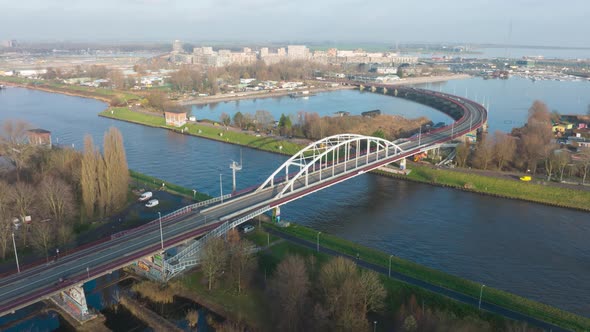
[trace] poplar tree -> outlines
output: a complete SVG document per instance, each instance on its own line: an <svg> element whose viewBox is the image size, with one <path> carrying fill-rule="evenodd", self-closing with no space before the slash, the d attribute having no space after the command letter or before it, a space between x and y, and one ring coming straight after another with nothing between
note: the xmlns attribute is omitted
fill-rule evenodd
<svg viewBox="0 0 590 332"><path fill-rule="evenodd" d="M98 184L97 165L100 155L94 146L93 141L90 135L86 135L84 139L84 151L81 164L81 170L80 183L82 191L82 198L84 210L87 217L91 217L95 215L96 211L96 203L98 199Z"/></svg>
<svg viewBox="0 0 590 332"><path fill-rule="evenodd" d="M105 169L104 178L106 191L106 212L110 213L123 206L126 202L127 192L129 180L128 167L124 148L122 135L118 129L111 127L104 137L104 163Z"/></svg>

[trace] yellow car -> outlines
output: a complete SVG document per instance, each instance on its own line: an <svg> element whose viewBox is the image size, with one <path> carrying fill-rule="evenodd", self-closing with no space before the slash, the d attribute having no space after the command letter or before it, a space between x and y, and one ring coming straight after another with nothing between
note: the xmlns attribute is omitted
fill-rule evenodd
<svg viewBox="0 0 590 332"><path fill-rule="evenodd" d="M527 182L532 180L532 177L530 176L524 176L520 177L520 180L523 181Z"/></svg>

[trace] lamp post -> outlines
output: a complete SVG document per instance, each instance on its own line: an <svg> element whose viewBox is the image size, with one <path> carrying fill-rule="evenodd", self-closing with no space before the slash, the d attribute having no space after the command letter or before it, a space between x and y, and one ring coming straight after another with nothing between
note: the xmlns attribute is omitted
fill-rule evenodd
<svg viewBox="0 0 590 332"><path fill-rule="evenodd" d="M317 244L317 252L319 252L319 239L321 232L318 232L317 235L317 242L316 240Z"/></svg>
<svg viewBox="0 0 590 332"><path fill-rule="evenodd" d="M86 267L87 275L88 279L90 279L89 268L90 267Z"/></svg>
<svg viewBox="0 0 590 332"><path fill-rule="evenodd" d="M193 199L195 199L196 195L196 190L195 189L191 190L193 191Z"/></svg>
<svg viewBox="0 0 590 332"><path fill-rule="evenodd" d="M389 260L389 268L388 275L390 279L391 277L391 260L393 257L393 255L390 255Z"/></svg>
<svg viewBox="0 0 590 332"><path fill-rule="evenodd" d="M220 179L220 191L221 203L223 203L223 195L222 180L222 175L221 172L219 177Z"/></svg>
<svg viewBox="0 0 590 332"><path fill-rule="evenodd" d="M419 139L418 144L419 142L418 146L422 145L421 144L421 126L420 124L419 131Z"/></svg>
<svg viewBox="0 0 590 332"><path fill-rule="evenodd" d="M376 332L377 321L376 320L372 323L374 323L374 327L373 331Z"/></svg>
<svg viewBox="0 0 590 332"><path fill-rule="evenodd" d="M158 212L159 218L160 233L161 237L161 247L162 251L164 249L163 234L162 225L161 212Z"/></svg>
<svg viewBox="0 0 590 332"><path fill-rule="evenodd" d="M18 273L20 273L20 266L19 264L17 250L15 242L15 237L14 233L12 233L12 237L14 250L15 254L17 269Z"/></svg>
<svg viewBox="0 0 590 332"><path fill-rule="evenodd" d="M482 298L483 289L485 286L483 283L480 289L480 295L479 300L478 309L481 310L481 306Z"/></svg>
<svg viewBox="0 0 590 332"><path fill-rule="evenodd" d="M452 125L451 140L453 139L454 133L454 122L453 120Z"/></svg>

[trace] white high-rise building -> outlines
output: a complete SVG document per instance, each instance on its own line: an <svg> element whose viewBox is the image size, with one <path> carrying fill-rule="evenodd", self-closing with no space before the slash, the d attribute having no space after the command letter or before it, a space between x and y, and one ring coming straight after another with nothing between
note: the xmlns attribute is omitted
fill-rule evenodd
<svg viewBox="0 0 590 332"><path fill-rule="evenodd" d="M290 60L304 60L308 58L309 56L309 52L308 48L304 45L288 45L287 50L287 55Z"/></svg>
<svg viewBox="0 0 590 332"><path fill-rule="evenodd" d="M182 53L184 52L183 47L183 45L181 41L179 40L175 40L172 45L172 52L175 53Z"/></svg>

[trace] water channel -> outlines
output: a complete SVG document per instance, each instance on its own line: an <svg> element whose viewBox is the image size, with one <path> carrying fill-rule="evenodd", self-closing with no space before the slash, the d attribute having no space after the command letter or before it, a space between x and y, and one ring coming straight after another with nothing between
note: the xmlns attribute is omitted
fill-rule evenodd
<svg viewBox="0 0 590 332"><path fill-rule="evenodd" d="M483 196L367 174L289 204L282 209L282 217L418 263L590 317L590 246L587 241L590 236L590 214L576 211ZM53 132L54 140L80 148L85 133L91 134L97 143L101 143L103 133L112 125L123 132L130 168L213 195L219 194L219 174L222 174L224 192L231 191L230 160L238 160L242 149L244 168L238 175L238 189L260 183L287 158L282 156L157 129L96 117L97 113L106 107L102 102L23 89L11 88L0 92L0 122L13 117L23 119ZM532 97L547 96L548 105L565 113L584 113L588 102L590 85L585 82L561 82L564 93L550 99L553 86L512 79L505 81L486 81L475 79L432 85L433 89L452 92L468 87L470 93L490 96L492 107L490 123L504 124L503 120L492 120L495 114L508 114L513 118L524 119ZM335 113L344 105L354 113L376 108L403 115L415 116L423 114L430 117L435 111L388 96L352 91L340 91L315 96L308 99L263 99L226 103L194 110L196 116L218 119L215 115L238 108L242 111L266 109L275 115L301 109L326 114ZM515 98L522 87L529 89L531 97ZM575 92L581 103L561 99ZM512 97L495 98L513 90ZM511 105L507 111L502 105Z"/></svg>

